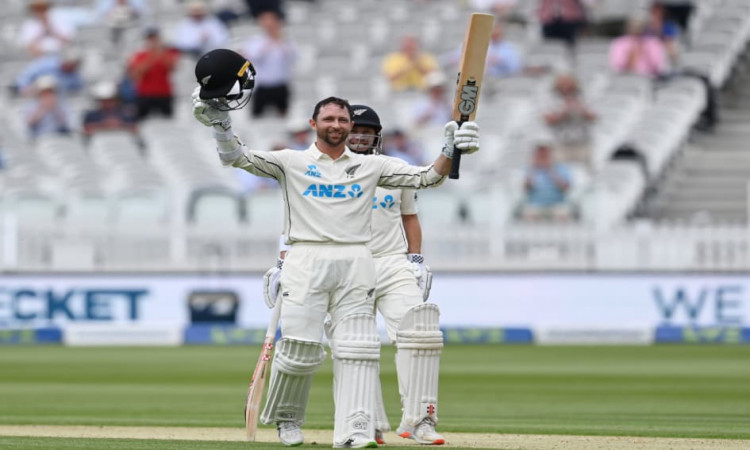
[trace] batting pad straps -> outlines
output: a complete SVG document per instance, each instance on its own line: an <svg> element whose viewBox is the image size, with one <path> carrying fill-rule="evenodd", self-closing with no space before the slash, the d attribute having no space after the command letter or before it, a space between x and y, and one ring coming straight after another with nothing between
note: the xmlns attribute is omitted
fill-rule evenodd
<svg viewBox="0 0 750 450"><path fill-rule="evenodd" d="M379 373L380 340L377 333L375 319L372 314L354 314L345 318L328 329L334 361L334 397L335 407L334 444L342 444L353 438L364 440L374 440L376 402L375 398Z"/></svg>
<svg viewBox="0 0 750 450"><path fill-rule="evenodd" d="M413 427L428 417L437 424L437 404L439 363L443 345L443 338L439 326L439 310L436 304L427 303L415 306L408 310L401 322L397 335L397 351L396 360L400 389L402 397L403 415L402 422Z"/></svg>
<svg viewBox="0 0 750 450"><path fill-rule="evenodd" d="M262 423L267 424L283 421L293 421L300 424L304 422L309 393L313 376L324 360L326 355L324 347L319 343L282 338L279 342L275 353L266 404L261 416Z"/></svg>

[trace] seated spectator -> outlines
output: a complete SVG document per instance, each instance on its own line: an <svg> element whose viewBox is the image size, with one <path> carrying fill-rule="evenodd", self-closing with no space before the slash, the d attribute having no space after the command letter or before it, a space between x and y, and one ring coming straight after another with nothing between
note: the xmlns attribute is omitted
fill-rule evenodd
<svg viewBox="0 0 750 450"><path fill-rule="evenodd" d="M35 96L25 108L25 119L30 138L33 140L45 135L60 134L70 134L72 130L72 109L58 93L58 87L56 77L47 74L37 79L35 83Z"/></svg>
<svg viewBox="0 0 750 450"><path fill-rule="evenodd" d="M115 45L119 45L123 34L127 29L145 25L151 13L147 0L97 0L95 7L95 16L98 22L106 24L110 29L111 42Z"/></svg>
<svg viewBox="0 0 750 450"><path fill-rule="evenodd" d="M661 3L653 3L649 9L649 15L647 29L647 33L659 38L662 42L669 57L670 62L673 67L679 62L679 45L680 29L676 22L666 16L666 9Z"/></svg>
<svg viewBox="0 0 750 450"><path fill-rule="evenodd" d="M285 117L288 111L291 100L291 80L293 73L293 68L297 58L297 48L293 41L285 35L282 19L277 12L270 10L259 14L257 21L263 32L252 37L241 47L240 52L252 62L258 74L255 83L252 99L251 116L258 117L263 115L269 110L277 110L280 116Z"/></svg>
<svg viewBox="0 0 750 450"><path fill-rule="evenodd" d="M18 42L34 58L45 54L61 52L71 41L75 32L75 26L62 15L51 13L51 0L30 0L28 4L30 16L21 26L18 36Z"/></svg>
<svg viewBox="0 0 750 450"><path fill-rule="evenodd" d="M128 75L135 86L137 110L137 116L140 121L156 111L167 117L173 117L173 87L171 76L175 70L181 53L175 49L165 46L157 29L150 28L145 31L145 41L144 48L133 55L128 62Z"/></svg>
<svg viewBox="0 0 750 450"><path fill-rule="evenodd" d="M92 90L93 96L96 100L97 104L95 108L85 112L83 120L83 130L84 140L87 141L96 133L112 131L125 131L131 133L140 148L144 148L144 144L138 133L138 127L136 119L136 110L131 106L123 105L119 97L117 82L104 81L96 84Z"/></svg>
<svg viewBox="0 0 750 450"><path fill-rule="evenodd" d="M596 0L539 0L537 12L538 19L542 26L542 34L545 39L556 40L562 40L570 46L574 46L579 32L586 25L587 7Z"/></svg>
<svg viewBox="0 0 750 450"><path fill-rule="evenodd" d="M288 128L289 140L287 144L285 144L285 148L296 150L305 150L310 146L312 130L309 124L305 121L300 120L300 121L291 122Z"/></svg>
<svg viewBox="0 0 750 450"><path fill-rule="evenodd" d="M382 66L382 72L389 82L393 91L397 91L414 90L418 91L423 89L425 76L429 73L439 69L438 63L435 57L430 53L421 51L418 38L414 35L406 35L402 37L400 50L387 55L384 60Z"/></svg>
<svg viewBox="0 0 750 450"><path fill-rule="evenodd" d="M453 98L447 93L446 86L447 79L443 73L436 71L429 74L425 77L425 85L426 91L425 96L417 100L414 107L414 126L419 127L430 126L443 127L445 123L451 120L453 107L452 108Z"/></svg>
<svg viewBox="0 0 750 450"><path fill-rule="evenodd" d="M591 164L591 144L590 127L596 119L596 115L585 103L581 96L577 79L572 74L561 74L556 77L554 85L554 95L552 103L544 115L545 122L550 126L556 138L559 150L565 161L578 163L590 168Z"/></svg>
<svg viewBox="0 0 750 450"><path fill-rule="evenodd" d="M179 21L176 25L172 41L173 46L182 52L198 58L209 51L218 48L225 47L229 39L229 32L226 26L218 19L210 14L208 6L201 0L191 0L186 7L188 16Z"/></svg>
<svg viewBox="0 0 750 450"><path fill-rule="evenodd" d="M82 57L81 52L77 49L70 47L64 50L61 54L49 54L41 56L33 60L16 78L13 88L15 92L23 96L32 95L34 87L34 82L39 78L46 75L53 75L57 80L59 91L64 94L74 94L79 92L83 88L84 82L81 72L81 67Z"/></svg>
<svg viewBox="0 0 750 450"><path fill-rule="evenodd" d="M485 67L485 75L498 78L520 74L523 69L521 54L518 47L515 43L505 40L505 24L501 21L496 21L492 29L491 38L488 49ZM461 46L440 59L444 64L454 66L459 65L461 54Z"/></svg>
<svg viewBox="0 0 750 450"><path fill-rule="evenodd" d="M533 222L546 221L568 222L572 217L572 207L565 199L571 185L571 176L567 166L554 160L553 149L551 142L539 141L535 147L531 164L527 171L524 186L526 198L521 208L520 215L523 220Z"/></svg>
<svg viewBox="0 0 750 450"><path fill-rule="evenodd" d="M687 30L690 18L693 12L697 0L657 0L657 3L664 6L666 15L678 25L683 30Z"/></svg>
<svg viewBox="0 0 750 450"><path fill-rule="evenodd" d="M610 45L609 57L610 67L614 72L633 74L655 78L668 73L668 63L666 50L660 39L648 33L646 20L638 18L631 18L628 22L626 35L616 38Z"/></svg>
<svg viewBox="0 0 750 450"><path fill-rule="evenodd" d="M248 12L252 18L257 19L262 14L269 11L276 13L281 20L285 20L285 10L282 0L243 0L247 7ZM313 0L307 0L312 2Z"/></svg>
<svg viewBox="0 0 750 450"><path fill-rule="evenodd" d="M404 131L399 129L395 129L384 136L383 147L383 154L401 159L412 165L420 165L424 164L424 152L422 147L414 141L408 138Z"/></svg>

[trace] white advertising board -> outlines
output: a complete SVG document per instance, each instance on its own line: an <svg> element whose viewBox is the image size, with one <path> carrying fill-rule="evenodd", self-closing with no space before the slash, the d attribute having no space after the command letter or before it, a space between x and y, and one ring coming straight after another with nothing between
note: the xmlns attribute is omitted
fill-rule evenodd
<svg viewBox="0 0 750 450"><path fill-rule="evenodd" d="M442 325L458 327L603 328L652 327L662 325L721 325L734 326L750 324L750 280L747 276L667 275L621 275L459 274L435 273L430 300L440 305ZM191 275L145 275L5 276L0 279L0 328L96 323L133 323L176 326L188 325L194 320L189 303L195 308L210 307L218 314L232 312L233 298L239 301L236 311L237 325L264 328L270 315L261 296L261 273L225 276ZM217 293L211 301L197 294Z"/></svg>

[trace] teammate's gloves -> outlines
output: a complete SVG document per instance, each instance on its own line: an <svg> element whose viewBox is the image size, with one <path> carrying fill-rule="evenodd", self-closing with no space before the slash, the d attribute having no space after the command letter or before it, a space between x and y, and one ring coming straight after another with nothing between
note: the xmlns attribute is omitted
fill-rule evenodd
<svg viewBox="0 0 750 450"><path fill-rule="evenodd" d="M205 126L212 127L220 131L226 131L230 129L231 125L231 119L228 112L217 109L209 104L211 103L199 98L200 87L196 87L192 94L193 110L193 114L197 120Z"/></svg>
<svg viewBox="0 0 750 450"><path fill-rule="evenodd" d="M463 154L470 154L479 150L479 125L475 122L465 122L459 127L455 121L447 122L444 128L444 134L445 138L442 153L447 157L453 159L454 147L459 149Z"/></svg>
<svg viewBox="0 0 750 450"><path fill-rule="evenodd" d="M271 309L275 306L280 287L280 278L284 260L278 258L277 264L270 269L264 274L263 281L263 293L266 305Z"/></svg>
<svg viewBox="0 0 750 450"><path fill-rule="evenodd" d="M432 280L432 274L429 266L424 263L424 257L420 254L408 254L407 256L408 260L413 266L418 285L423 294L423 301L427 301L429 297Z"/></svg>

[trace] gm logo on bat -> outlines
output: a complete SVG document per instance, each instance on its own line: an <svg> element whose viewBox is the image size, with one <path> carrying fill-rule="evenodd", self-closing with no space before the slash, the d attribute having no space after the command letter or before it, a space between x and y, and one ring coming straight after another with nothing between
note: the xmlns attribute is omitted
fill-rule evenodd
<svg viewBox="0 0 750 450"><path fill-rule="evenodd" d="M460 95L460 101L458 105L458 110L462 116L468 116L474 112L476 108L479 87L476 84L476 80L467 80L466 84L461 86Z"/></svg>

